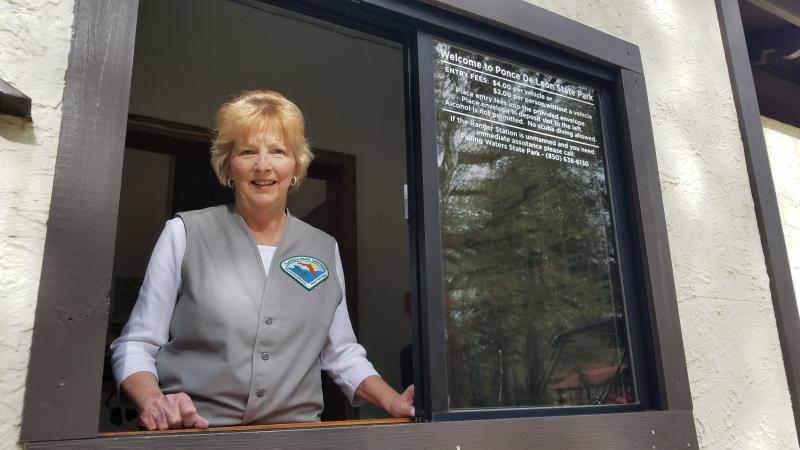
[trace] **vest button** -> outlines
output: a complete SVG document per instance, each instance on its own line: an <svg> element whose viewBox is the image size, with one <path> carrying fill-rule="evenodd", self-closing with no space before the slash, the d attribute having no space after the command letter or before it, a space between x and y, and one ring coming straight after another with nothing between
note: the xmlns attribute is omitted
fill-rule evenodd
<svg viewBox="0 0 800 450"><path fill-rule="evenodd" d="M271 325L273 322L273 318L271 317L266 317L265 320L265 324L267 325Z"/></svg>
<svg viewBox="0 0 800 450"><path fill-rule="evenodd" d="M261 359L265 361L269 359L270 358L270 354L266 352L265 352L261 354Z"/></svg>
<svg viewBox="0 0 800 450"><path fill-rule="evenodd" d="M263 397L265 394L265 389L258 389L256 392L256 396L259 397Z"/></svg>

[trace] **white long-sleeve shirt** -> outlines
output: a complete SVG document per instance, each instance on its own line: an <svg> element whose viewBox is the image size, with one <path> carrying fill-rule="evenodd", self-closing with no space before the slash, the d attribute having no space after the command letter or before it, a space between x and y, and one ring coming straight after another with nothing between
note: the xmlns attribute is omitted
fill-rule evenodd
<svg viewBox="0 0 800 450"><path fill-rule="evenodd" d="M130 375L140 371L152 372L157 378L156 359L159 348L169 340L169 327L181 284L181 268L186 248L186 232L181 218L175 218L168 221L154 248L138 298L130 317L121 334L111 345L112 355L111 361L113 373L118 385ZM357 343L348 314L344 296L337 308L320 357L322 369L329 372L334 381L342 390L355 407L364 401L355 397L355 390L367 376L379 375L366 357L366 350ZM269 267L275 252L275 247L258 245L265 272L269 275ZM335 251L336 276L344 292L344 279L338 244Z"/></svg>

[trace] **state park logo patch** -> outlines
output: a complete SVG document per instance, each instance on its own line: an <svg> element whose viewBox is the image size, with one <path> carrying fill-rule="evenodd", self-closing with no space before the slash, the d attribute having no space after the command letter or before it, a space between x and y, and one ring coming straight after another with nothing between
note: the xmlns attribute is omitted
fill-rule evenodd
<svg viewBox="0 0 800 450"><path fill-rule="evenodd" d="M328 268L323 262L316 258L308 256L293 256L282 261L280 265L283 271L307 290L311 290L328 278L329 272Z"/></svg>

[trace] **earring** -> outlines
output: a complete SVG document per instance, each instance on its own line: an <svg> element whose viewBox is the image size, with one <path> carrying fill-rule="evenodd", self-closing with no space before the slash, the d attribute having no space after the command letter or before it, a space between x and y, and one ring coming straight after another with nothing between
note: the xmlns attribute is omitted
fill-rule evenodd
<svg viewBox="0 0 800 450"><path fill-rule="evenodd" d="M295 186L297 185L299 180L297 176L293 176L290 182L290 186Z"/></svg>
<svg viewBox="0 0 800 450"><path fill-rule="evenodd" d="M233 179L229 178L226 183L229 188L233 189L234 183Z"/></svg>

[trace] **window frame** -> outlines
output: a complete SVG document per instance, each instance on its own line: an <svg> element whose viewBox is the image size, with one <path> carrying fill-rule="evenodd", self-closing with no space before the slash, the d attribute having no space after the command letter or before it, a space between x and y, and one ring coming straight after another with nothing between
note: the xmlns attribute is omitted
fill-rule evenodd
<svg viewBox="0 0 800 450"><path fill-rule="evenodd" d="M521 36L609 68L614 73L621 131L619 138L628 165L624 178L634 200L632 232L638 237L647 314L653 344L655 385L660 409L635 412L447 422L239 432L174 432L144 436L96 437L106 327L138 2L103 2L76 0L71 48L66 76L63 113L24 403L21 438L29 448L104 448L111 444L137 448L251 446L268 440L272 446L301 445L321 448L394 446L398 442L412 442L423 449L458 443L497 448L528 446L531 442L562 448L633 448L644 444L697 449L697 444L652 131L640 55L636 46L541 8L518 1L488 2L480 0L426 0L420 3L392 0L269 2L322 18L345 11L368 14L367 29L412 40L408 31L420 26L432 30L445 30L454 23ZM441 256L437 238L426 224L433 215L426 195L412 189L409 206L413 261L419 262L411 276L417 299L412 306L419 320L415 325L415 349L435 310L431 309L429 270ZM406 53L408 82L406 110L410 151L409 174L431 175L420 153L421 137L411 124L433 123L433 110L421 107L427 100L415 95L417 49L410 43ZM417 367L418 403L425 406L430 382ZM438 349L423 348L420 357L430 361L445 357Z"/></svg>
<svg viewBox="0 0 800 450"><path fill-rule="evenodd" d="M606 168L609 209L613 221L614 245L620 262L616 269L624 314L626 348L631 352L631 362L638 402L627 405L589 405L553 407L545 406L448 409L448 374L445 357L425 360L424 369L430 371L430 395L424 398L427 420L456 420L577 414L616 413L652 409L658 406L658 399L651 394L653 374L652 359L648 357L652 342L646 332L649 328L648 317L642 313L640 301L645 296L638 267L643 263L637 259L638 237L630 229L636 218L628 213L633 205L628 188L619 135L616 101L613 94L616 79L613 71L536 45L524 45L512 37L489 36L478 42L465 34L469 30L452 27L436 36L424 31L417 31L418 89L419 97L424 99L424 109L435 112L433 80L433 41L437 40L518 64L530 66L554 75L565 76L596 89L598 93L598 110L603 146L603 163ZM428 315L427 326L423 348L432 348L431 353L446 355L447 347L444 332L446 321L442 314L444 295L440 236L439 183L437 159L419 157L425 169L421 182L411 184L420 190L429 217L421 227L438 242L431 243L430 256L437 261L428 260L426 311ZM436 155L436 122L420 120L421 154Z"/></svg>

